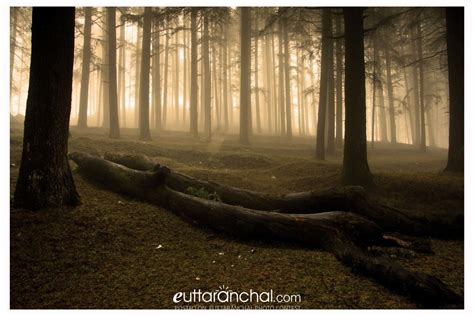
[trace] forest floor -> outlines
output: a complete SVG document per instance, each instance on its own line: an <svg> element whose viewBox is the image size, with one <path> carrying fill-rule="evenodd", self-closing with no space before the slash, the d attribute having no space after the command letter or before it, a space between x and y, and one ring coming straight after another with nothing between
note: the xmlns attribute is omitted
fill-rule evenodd
<svg viewBox="0 0 474 316"><path fill-rule="evenodd" d="M107 191L83 179L75 170L76 166L71 162L77 189L82 199L80 207L40 211L11 210L11 253L10 257L11 279L11 308L175 308L172 297L177 292L194 290L213 291L223 286L235 291L273 291L277 294L300 294L303 301L287 306L299 308L417 308L414 303L371 280L357 275L337 261L331 253L280 242L268 243L237 240L189 224L162 208ZM69 150L102 154L106 151L141 154L157 157L161 164L201 179L209 179L233 186L273 193L282 193L322 189L339 185L341 169L341 153L322 162L313 159L314 138L294 137L293 143L280 137L255 136L251 146L239 145L237 136L215 136L210 144L193 139L185 133L171 132L155 135L152 142L139 142L133 131L124 131L121 140L110 141L103 130L92 128L84 133L73 129ZM447 154L446 150L430 148L424 155L409 145L400 145L395 148L377 143L375 149L369 149L369 163L378 187L370 191L371 196L404 210L411 215L439 219L441 228L444 221L457 221L464 214L464 176L441 173ZM402 253L386 249L385 254L409 269L434 274L461 295L464 291L464 245L461 237L452 239L432 239L435 255ZM21 156L22 130L11 126L11 196L14 191ZM457 236L464 236L461 224Z"/></svg>

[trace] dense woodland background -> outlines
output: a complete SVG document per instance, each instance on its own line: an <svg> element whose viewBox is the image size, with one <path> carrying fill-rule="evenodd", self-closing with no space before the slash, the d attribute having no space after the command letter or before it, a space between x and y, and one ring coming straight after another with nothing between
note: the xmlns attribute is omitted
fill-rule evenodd
<svg viewBox="0 0 474 316"><path fill-rule="evenodd" d="M389 307L462 308L464 304L463 266L464 200L464 8L270 8L77 7L11 8L10 102L11 216L11 280L12 306L23 308L40 307L170 307L170 292L190 288L211 288L224 280L236 288L260 286L304 294L303 307Z"/></svg>
<svg viewBox="0 0 474 316"><path fill-rule="evenodd" d="M142 137L149 137L147 130L181 130L211 138L213 133L237 133L240 125L240 72L242 66L250 65L248 77L251 102L249 117L249 133L294 136L315 135L319 127L319 142L325 141L325 151L330 154L342 144L344 125L344 50L342 9L326 9L326 19L317 8L253 8L242 17L248 27L240 32L241 10L230 8L77 8L76 13L76 30L71 125L111 128L110 137L118 137L118 128L141 128ZM389 7L365 9L365 37L367 136L368 141L413 144L423 150L426 146L447 148L449 121L446 28L443 8L400 8ZM11 97L10 111L13 115L24 114L28 87L30 44L31 8L11 8L11 30L12 52L10 61ZM240 38L247 38L251 47L250 56L240 56ZM113 64L117 82L110 87L109 73ZM140 122L140 102L147 103L147 111ZM329 42L327 54L320 53L325 39ZM323 149L317 155L324 158ZM327 74L320 71L327 68Z"/></svg>

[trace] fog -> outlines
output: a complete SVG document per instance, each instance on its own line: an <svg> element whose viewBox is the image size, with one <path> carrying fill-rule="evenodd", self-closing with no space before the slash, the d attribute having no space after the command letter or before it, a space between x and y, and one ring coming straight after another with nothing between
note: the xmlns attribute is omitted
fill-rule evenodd
<svg viewBox="0 0 474 316"><path fill-rule="evenodd" d="M444 12L442 8L368 8L365 14L365 47L367 140L397 143L418 144L424 140L428 146L447 147L448 129L447 67ZM321 10L297 8L253 8L244 23L250 26L251 55L250 86L251 91L250 116L252 133L294 136L312 136L316 134L320 101L322 22ZM149 125L152 130L190 131L191 88L191 77L192 21L191 10L182 8L152 8L149 77ZM197 67L197 121L199 134L205 132L205 68L203 55L204 17L207 17L209 46L210 114L211 133L238 133L240 125L241 15L239 8L199 8L196 13ZM87 127L109 127L108 32L106 8L90 8L90 15L86 17L85 9L79 8L76 12L76 30L72 105L70 125L78 125L83 73L84 45L90 45L88 91L84 104L87 108ZM117 105L120 128L139 128L140 79L147 75L141 73L143 49L143 7L116 8L115 20L116 40ZM326 107L325 140L340 144L344 133L344 58L343 23L341 10L333 9L331 13L331 66L332 76L328 75L329 90ZM12 46L11 53L12 78L10 112L24 115L28 90L31 14L31 8L12 8L11 31ZM84 37L86 18L90 24L90 37Z"/></svg>
<svg viewBox="0 0 474 316"><path fill-rule="evenodd" d="M10 278L11 308L256 308L260 309L343 308L464 308L464 8L330 7L212 7L11 7L10 101ZM209 290L218 284L220 290L270 289L276 293L301 294L299 302L236 302L176 301L188 289Z"/></svg>

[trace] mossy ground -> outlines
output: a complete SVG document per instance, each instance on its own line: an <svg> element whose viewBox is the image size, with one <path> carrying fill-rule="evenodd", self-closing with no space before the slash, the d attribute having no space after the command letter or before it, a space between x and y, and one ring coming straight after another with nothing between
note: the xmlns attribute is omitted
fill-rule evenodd
<svg viewBox="0 0 474 316"><path fill-rule="evenodd" d="M80 207L41 211L11 210L11 308L175 308L171 298L175 292L195 289L216 290L221 284L237 291L253 290L302 295L301 308L416 308L414 303L368 279L357 275L341 264L329 253L292 244L237 240L188 224L164 209L104 190L84 180L77 172L73 170L76 185L83 202ZM295 138L292 143L277 137L256 136L252 146L239 146L236 136L216 136L210 144L196 140L183 133L163 133L147 143L138 141L133 131L125 131L121 140L111 141L102 130L93 128L84 133L73 129L69 151L138 153L158 157L162 165L202 179L210 179L234 186L273 193L281 193L322 189L340 184L341 154L324 162L313 159L314 138ZM423 154L408 146L389 147L376 143L376 149L369 149L369 163L376 178L377 187L370 192L373 197L403 209L412 215L452 221L463 214L463 176L441 173L446 157L446 150L429 149L429 153ZM408 256L386 253L411 270L428 272L440 278L460 294L464 292L464 253L462 240L433 240L435 255L412 254ZM11 190L13 194L20 161L22 136L21 130L11 129Z"/></svg>

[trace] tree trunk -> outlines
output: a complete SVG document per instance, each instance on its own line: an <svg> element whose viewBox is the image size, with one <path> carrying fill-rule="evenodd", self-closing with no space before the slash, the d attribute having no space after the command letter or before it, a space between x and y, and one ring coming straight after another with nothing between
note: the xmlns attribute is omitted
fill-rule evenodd
<svg viewBox="0 0 474 316"><path fill-rule="evenodd" d="M175 123L177 127L179 124L179 95L180 85L179 80L180 76L179 71L180 71L179 62L179 49L180 45L179 40L179 32L175 30L175 58L174 62L175 67L174 76L174 90L175 96L174 94L175 100L174 98L175 114Z"/></svg>
<svg viewBox="0 0 474 316"><path fill-rule="evenodd" d="M107 9L103 7L103 22L102 45L102 61L101 68L102 98L101 102L103 111L102 123L102 127L108 129L110 126L109 96L109 55L108 30L107 13Z"/></svg>
<svg viewBox="0 0 474 316"><path fill-rule="evenodd" d="M210 142L212 138L211 121L211 76L209 56L209 18L205 12L203 12L204 27L204 31L202 41L202 49L204 73L203 72L204 80L204 133L206 137L208 142Z"/></svg>
<svg viewBox="0 0 474 316"><path fill-rule="evenodd" d="M121 110L121 116L122 126L125 127L126 125L126 87L125 78L126 52L125 29L125 22L123 21L120 27L120 42L119 57L119 61L118 72L119 70L118 78L119 100L119 107Z"/></svg>
<svg viewBox="0 0 474 316"><path fill-rule="evenodd" d="M445 306L463 306L463 298L454 292L438 279L425 273L411 272L388 260L371 255L362 249L372 245L382 246L407 245L401 234L387 234L375 223L361 216L348 212L329 212L306 214L281 214L274 212L268 212L226 204L216 201L199 198L171 189L168 185L168 179L172 173L168 168L156 166L151 172L143 172L132 170L120 165L87 154L75 153L70 156L79 166L79 171L89 178L109 187L115 191L136 197L165 208L187 221L234 236L245 239L281 240L294 242L330 251L344 264L354 268L353 271L370 277L378 282L411 298L426 307ZM409 239L408 244L417 244ZM412 250L424 251L424 248Z"/></svg>
<svg viewBox="0 0 474 316"><path fill-rule="evenodd" d="M428 99L426 109L426 120L428 132L429 146L434 147L436 147L435 133L434 130L433 113L435 110L435 100L431 99Z"/></svg>
<svg viewBox="0 0 474 316"><path fill-rule="evenodd" d="M420 106L419 85L418 66L415 62L412 67L413 94L414 104L414 108L413 110L415 114L414 117L414 133L415 137L414 140L414 144L418 146L420 145L420 130L421 132L420 123ZM414 61L415 60L419 59L416 45L416 36L415 28L410 29L411 39L411 48Z"/></svg>
<svg viewBox="0 0 474 316"><path fill-rule="evenodd" d="M255 97L255 103L256 121L257 133L261 134L262 132L261 124L260 109L260 94L258 76L259 72L258 45L259 38L257 34L256 33L254 40L255 45L254 64L254 69ZM256 21L256 28L258 31L258 15L255 21Z"/></svg>
<svg viewBox="0 0 474 316"><path fill-rule="evenodd" d="M285 93L284 84L285 80L284 75L284 61L283 40L284 42L283 35L283 24L281 21L277 24L279 25L278 39L279 47L278 54L279 58L278 59L279 78L278 91L279 91L278 102L280 110L280 132L283 137L286 133L285 116Z"/></svg>
<svg viewBox="0 0 474 316"><path fill-rule="evenodd" d="M379 80L377 88L377 91L379 103L379 110L378 112L379 116L378 121L379 119L379 126L380 140L385 143L388 141L387 125L386 120L387 122L386 115L385 102L383 85L381 80Z"/></svg>
<svg viewBox="0 0 474 316"><path fill-rule="evenodd" d="M186 125L186 119L187 101L188 95L187 97L188 89L188 40L187 33L184 29L183 32L183 92L182 115L182 126L185 127ZM183 19L183 27L187 29L186 20L186 16L184 16Z"/></svg>
<svg viewBox="0 0 474 316"><path fill-rule="evenodd" d="M372 175L369 168L367 158L366 129L365 80L364 45L363 12L363 8L344 8L344 14L345 36L345 59L346 63L345 74L345 138L342 177L342 183L345 185L351 185L372 186L373 182Z"/></svg>
<svg viewBox="0 0 474 316"><path fill-rule="evenodd" d="M447 48L448 52L449 99L449 138L448 161L445 171L460 172L464 172L464 27L464 8L450 7L446 9Z"/></svg>
<svg viewBox="0 0 474 316"><path fill-rule="evenodd" d="M307 130L308 119L307 112L307 106L305 90L306 88L306 70L305 59L303 53L301 53L300 62L300 73L299 78L300 76L299 84L301 92L301 108L302 112L301 116L302 128L303 135L306 135L308 131Z"/></svg>
<svg viewBox="0 0 474 316"><path fill-rule="evenodd" d="M228 52L227 57L228 57L227 61L228 69L228 109L229 121L229 125L230 129L233 125L234 116L234 112L233 85L233 76L232 55L232 51L229 45L228 48Z"/></svg>
<svg viewBox="0 0 474 316"><path fill-rule="evenodd" d="M316 158L320 160L325 160L325 146L326 114L328 94L328 77L329 73L328 68L330 62L329 58L331 41L329 37L330 36L331 22L331 14L330 9L322 9L322 26L323 28L322 35L321 62L319 104L318 111L316 145Z"/></svg>
<svg viewBox="0 0 474 316"><path fill-rule="evenodd" d="M379 52L378 45L374 45L374 62L377 72L379 76L376 88L379 102L378 109L379 134L379 140L384 143L388 141L387 128L386 120L385 105L385 101L382 81L381 78L381 64Z"/></svg>
<svg viewBox="0 0 474 316"><path fill-rule="evenodd" d="M14 88L13 77L13 73L15 64L16 46L17 46L16 42L18 18L17 19L18 14L17 12L18 8L14 7L10 8L11 19L11 23L10 44L10 71L9 75L10 81L10 103L13 98Z"/></svg>
<svg viewBox="0 0 474 316"><path fill-rule="evenodd" d="M296 212L301 214L319 212L316 210L352 212L368 218L378 223L386 231L400 231L408 234L423 235L434 230L424 227L419 223L406 215L401 211L368 199L365 190L361 187L349 187L333 188L321 191L313 191L293 193L284 195L274 196L268 194L232 187L209 181L199 180L177 172L172 172L165 183L171 188L177 191L186 192L190 187L216 193L224 203L241 206L254 209L284 213ZM141 155L135 155L111 153L105 153L104 158L132 169L143 171L149 171L159 164L157 160Z"/></svg>
<svg viewBox="0 0 474 316"><path fill-rule="evenodd" d="M376 59L377 49L377 44L376 31L374 31L372 39L373 39L373 62L372 83L372 117L371 124L372 122L371 131L371 147L374 148L375 146L375 131L376 123L375 125L376 119L376 95L378 82L377 67L375 62L377 58Z"/></svg>
<svg viewBox="0 0 474 316"><path fill-rule="evenodd" d="M405 89L406 106L405 111L409 118L410 124L411 144L415 144L416 135L415 130L415 122L412 114L413 106L413 102L410 100L414 100L413 99L410 92L411 91L406 67L403 67L404 91ZM402 35L400 35L400 51L401 55L405 55L404 46ZM408 134L408 129L407 132Z"/></svg>
<svg viewBox="0 0 474 316"><path fill-rule="evenodd" d="M18 96L17 109L17 114L20 114L22 104L24 104L23 95L23 85L24 73L23 69L20 69L19 72L20 72L20 76L17 89ZM20 60L23 61L25 56L25 53L23 49L21 51L21 55Z"/></svg>
<svg viewBox="0 0 474 316"><path fill-rule="evenodd" d="M336 137L335 141L338 148L341 148L343 144L343 90L342 92L343 84L343 70L344 66L343 63L342 40L341 38L336 40L336 84L335 82L336 88ZM342 19L339 15L336 19L336 35L341 37L342 31Z"/></svg>
<svg viewBox="0 0 474 316"><path fill-rule="evenodd" d="M315 98L316 90L314 68L314 63L313 59L310 59L310 70L311 68L310 77L310 83L312 88L311 97L311 106L313 114L312 116L314 128L315 135L317 138L317 114L318 116L316 109L316 96Z"/></svg>
<svg viewBox="0 0 474 316"><path fill-rule="evenodd" d="M73 68L75 8L35 7L32 14L32 38L29 86L24 127L23 146L21 162L13 203L14 208L38 209L66 205L77 205L79 201L67 157L69 119L70 121Z"/></svg>
<svg viewBox="0 0 474 316"><path fill-rule="evenodd" d="M135 87L134 89L135 93L135 97L134 110L135 114L134 121L135 121L134 126L138 128L139 128L140 102L140 71L141 65L140 46L141 40L143 36L141 32L141 28L140 24L137 24L137 38L135 50L135 81L134 83Z"/></svg>
<svg viewBox="0 0 474 316"><path fill-rule="evenodd" d="M275 53L275 38L273 30L272 29L271 38L271 60L272 64L271 72L272 80L273 102L273 107L275 132L278 132L279 127L278 124L279 123L278 118L278 94L276 74L276 69L277 67Z"/></svg>
<svg viewBox="0 0 474 316"><path fill-rule="evenodd" d="M103 107L102 105L103 103L102 98L103 100L103 84L104 86L103 79L103 68L101 64L100 66L100 71L97 71L97 91L96 93L98 97L97 98L96 104L97 126L101 126L100 121L101 111Z"/></svg>
<svg viewBox="0 0 474 316"><path fill-rule="evenodd" d="M218 75L217 64L218 56L217 52L218 50L216 46L215 40L213 40L211 44L212 58L212 71L213 79L214 95L213 100L215 112L216 124L216 128L218 132L220 129L220 115L219 84ZM214 36L218 36L215 34L217 33L214 29Z"/></svg>
<svg viewBox="0 0 474 316"><path fill-rule="evenodd" d="M155 33L156 33L153 46L154 47L153 68L153 82L152 86L154 91L154 106L155 110L154 115L155 128L157 131L161 131L162 112L161 95L161 62L160 31L160 25L156 20L154 23Z"/></svg>
<svg viewBox="0 0 474 316"><path fill-rule="evenodd" d="M82 54L82 60L81 83L80 91L79 112L77 127L82 128L87 128L88 101L89 81L90 69L91 47L91 37L92 15L92 7L84 7L84 38Z"/></svg>
<svg viewBox="0 0 474 316"><path fill-rule="evenodd" d="M330 17L330 27L328 31L328 52L328 62L327 69L328 73L327 78L328 82L327 89L327 115L328 119L327 140L327 153L331 155L335 154L335 106L334 75L334 46L332 38L333 37L332 26L332 12L328 8Z"/></svg>
<svg viewBox="0 0 474 316"><path fill-rule="evenodd" d="M197 53L197 20L198 8L191 8L191 66L190 99L190 132L194 137L198 137L198 85L197 62L198 58Z"/></svg>
<svg viewBox="0 0 474 316"><path fill-rule="evenodd" d="M416 28L417 39L416 42L417 50L419 61L419 85L420 93L419 91L420 103L420 127L421 131L420 134L420 151L425 152L426 150L426 134L425 111L424 78L425 74L424 73L423 49L422 38L422 32L420 22L418 22Z"/></svg>
<svg viewBox="0 0 474 316"><path fill-rule="evenodd" d="M151 140L151 137L149 125L149 85L150 63L150 52L151 30L152 11L151 7L145 7L144 14L143 31L142 50L140 74L141 74L140 82L139 125L140 139L146 141Z"/></svg>
<svg viewBox="0 0 474 316"><path fill-rule="evenodd" d="M169 56L168 51L169 53L169 33L167 29L166 33L165 38L166 36L165 42L164 55L165 53L164 68L164 73L163 94L163 110L162 115L163 113L162 122L162 128L165 129L166 127L167 118L168 100L167 95L168 97L168 80Z"/></svg>
<svg viewBox="0 0 474 316"><path fill-rule="evenodd" d="M389 50L387 45L384 45L384 51L386 67L386 82L387 90L389 105L389 111L390 133L391 143L396 144L397 142L395 112L394 99L393 92L392 75L391 58Z"/></svg>
<svg viewBox="0 0 474 316"><path fill-rule="evenodd" d="M223 92L222 105L224 120L224 131L227 131L229 127L229 122L228 97L229 99L228 92L228 61L227 63L228 57L228 26L224 25L223 38L223 42L221 62L222 70L222 87Z"/></svg>
<svg viewBox="0 0 474 316"><path fill-rule="evenodd" d="M298 115L298 126L299 136L303 136L303 121L302 92L303 87L301 83L301 79L302 73L301 69L302 59L300 56L299 52L297 50L296 57L296 75L297 93Z"/></svg>
<svg viewBox="0 0 474 316"><path fill-rule="evenodd" d="M205 121L204 118L205 114L205 110L204 107L206 102L205 99L205 79L204 58L204 45L203 47L204 38L203 23L201 23L201 37L200 35L201 46L200 77L200 85L201 89L200 98L200 115L197 116L200 117L199 122L200 126L204 126Z"/></svg>
<svg viewBox="0 0 474 316"><path fill-rule="evenodd" d="M240 142L243 144L249 144L250 127L251 99L250 93L251 69L251 25L250 8L246 7L240 7L241 15L241 48L240 46L241 59L240 94Z"/></svg>
<svg viewBox="0 0 474 316"><path fill-rule="evenodd" d="M120 137L119 123L118 106L117 84L116 57L116 8L114 7L107 7L108 39L109 71L108 70L109 79L108 77L109 97L109 112L110 124L109 137L115 139Z"/></svg>
<svg viewBox="0 0 474 316"><path fill-rule="evenodd" d="M284 52L285 61L284 59L285 81L284 85L285 87L285 94L286 116L286 134L288 138L292 138L292 107L290 93L291 93L290 80L290 53L289 49L288 28L288 23L286 17L284 20L283 33L283 37L285 53Z"/></svg>
<svg viewBox="0 0 474 316"><path fill-rule="evenodd" d="M272 81L273 77L272 73L273 69L272 59L272 55L271 39L269 34L265 34L264 39L264 45L265 43L264 51L265 55L264 58L264 77L266 92L265 90L266 95L267 115L266 117L267 121L267 127L270 134L273 132L272 125L273 121L272 120L272 114L273 100Z"/></svg>

